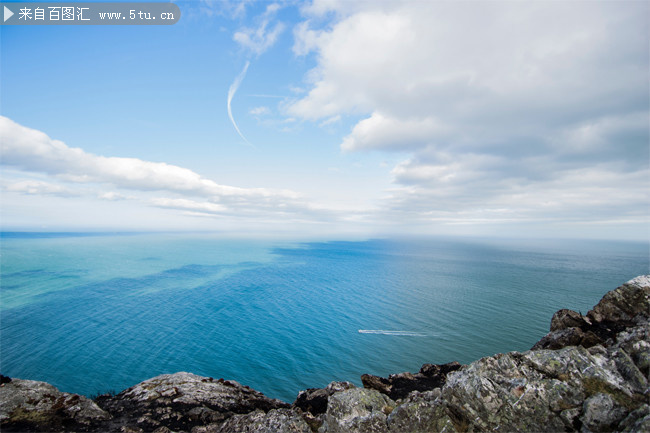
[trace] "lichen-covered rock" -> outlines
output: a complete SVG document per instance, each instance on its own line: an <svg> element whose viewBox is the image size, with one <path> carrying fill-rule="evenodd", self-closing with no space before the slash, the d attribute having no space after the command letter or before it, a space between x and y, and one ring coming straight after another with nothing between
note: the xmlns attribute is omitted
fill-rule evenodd
<svg viewBox="0 0 650 433"><path fill-rule="evenodd" d="M374 389L382 393L387 395L394 400L402 399L408 396L410 392L417 391L421 392L430 391L440 387L445 383L447 375L451 372L460 369L461 365L457 362L451 362L449 363L440 365L432 364L424 364L418 373L413 374L408 372L390 375L388 378L365 374L360 377L365 388Z"/></svg>
<svg viewBox="0 0 650 433"><path fill-rule="evenodd" d="M579 345L587 348L604 343L597 335L590 331L585 332L580 327L569 327L571 328L558 329L549 333L537 342L532 348L532 350L549 349L555 350L570 346L577 346Z"/></svg>
<svg viewBox="0 0 650 433"><path fill-rule="evenodd" d="M208 427L203 428L199 427L192 430L192 433L311 433L312 431L309 426L297 412L289 409L277 409L266 412L259 410L243 415L237 415L233 416L223 423Z"/></svg>
<svg viewBox="0 0 650 433"><path fill-rule="evenodd" d="M323 433L384 433L388 432L387 421L387 416L395 407L395 402L385 395L375 390L362 388L355 388L333 394L329 399L328 407L324 417L324 422L318 432Z"/></svg>
<svg viewBox="0 0 650 433"><path fill-rule="evenodd" d="M577 312L571 310L563 309L555 313L551 321L550 332L533 346L531 350L548 349L560 349L564 347L581 345L586 348L598 345L609 346L614 344L614 340L619 333L630 327L642 325L647 322L650 315L650 276L646 275L634 278L616 289L605 294L598 304L584 316Z"/></svg>
<svg viewBox="0 0 650 433"><path fill-rule="evenodd" d="M296 399L293 404L293 406L311 414L315 416L326 412L329 398L334 393L350 389L355 387L351 382L332 382L325 388L311 388L306 390L300 391Z"/></svg>
<svg viewBox="0 0 650 433"><path fill-rule="evenodd" d="M584 427L593 432L609 432L614 430L618 425L621 420L625 417L626 413L625 409L608 394L604 393L598 393L585 400L583 407L583 414L581 420Z"/></svg>
<svg viewBox="0 0 650 433"><path fill-rule="evenodd" d="M619 423L618 427L619 431L632 433L633 432L650 432L650 407L648 404L644 404L639 408L631 412L624 420Z"/></svg>
<svg viewBox="0 0 650 433"><path fill-rule="evenodd" d="M605 294L600 301L587 315L592 321L599 322L625 322L629 323L635 320L639 316L647 318L650 314L650 275L644 275L632 279L616 289Z"/></svg>
<svg viewBox="0 0 650 433"><path fill-rule="evenodd" d="M647 378L650 374L650 327L647 322L639 326L628 328L617 334L615 343L612 347L615 349L622 349L628 354L642 374Z"/></svg>
<svg viewBox="0 0 650 433"><path fill-rule="evenodd" d="M57 388L47 383L37 381L5 378L0 389L0 428L3 432L16 431L64 431L68 430L85 431L91 430L111 416L99 407L91 400L79 395L60 392Z"/></svg>
<svg viewBox="0 0 650 433"><path fill-rule="evenodd" d="M444 404L440 398L441 392L439 388L432 391L421 392L414 391L399 405L391 412L387 419L388 428L390 433L432 432L451 431L456 431L454 423L445 410Z"/></svg>
<svg viewBox="0 0 650 433"><path fill-rule="evenodd" d="M566 422L560 415L561 411L581 406L584 398L582 390L567 383L554 376L545 374L526 361L525 354L514 352L481 359L471 364L462 370L451 374L442 390L442 397L447 407L448 414L452 415L456 425L472 430L529 431L537 431L541 426L550 431L564 431L567 427Z"/></svg>
<svg viewBox="0 0 650 433"><path fill-rule="evenodd" d="M234 381L216 380L183 372L158 376L140 383L114 396L101 397L96 400L100 406L115 416L114 426L140 428L150 432L160 427L166 427L174 431L189 431L196 426L221 423L235 414L245 414L259 409L265 412L273 409L288 408L289 404L266 397L261 393Z"/></svg>
<svg viewBox="0 0 650 433"><path fill-rule="evenodd" d="M442 406L446 415L452 420L457 430L536 431L542 426L545 431L574 431L585 425L589 431L612 431L631 412L643 406L649 396L647 382L643 381L631 360L623 351L596 346L588 350L579 346L553 350L540 350L521 353L515 352L484 358L469 365L458 372L450 374L442 391L440 400L432 406Z"/></svg>
<svg viewBox="0 0 650 433"><path fill-rule="evenodd" d="M568 328L580 328L591 325L591 321L586 317L579 313L572 310L566 309L559 310L552 316L550 330L555 331Z"/></svg>

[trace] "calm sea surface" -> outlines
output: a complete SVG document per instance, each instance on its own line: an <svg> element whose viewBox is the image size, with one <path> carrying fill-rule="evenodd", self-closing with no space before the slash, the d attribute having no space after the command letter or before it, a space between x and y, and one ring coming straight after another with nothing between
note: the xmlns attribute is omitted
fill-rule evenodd
<svg viewBox="0 0 650 433"><path fill-rule="evenodd" d="M88 395L126 388L158 374L181 371L236 380L277 398L292 402L300 389L324 386L335 379L357 382L363 372L380 375L418 370L422 363L468 362L499 352L526 350L547 332L551 316L560 307L586 312L608 291L637 275L649 273L648 244L598 241L520 241L435 238L420 240L381 240L301 243L223 239L216 235L61 235L4 233L1 239L0 344L0 373L9 376L50 382L61 390Z"/></svg>

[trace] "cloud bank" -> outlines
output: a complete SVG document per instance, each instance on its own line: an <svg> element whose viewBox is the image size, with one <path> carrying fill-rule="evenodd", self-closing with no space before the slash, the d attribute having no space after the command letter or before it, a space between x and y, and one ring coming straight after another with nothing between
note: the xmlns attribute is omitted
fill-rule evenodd
<svg viewBox="0 0 650 433"><path fill-rule="evenodd" d="M341 115L362 117L339 144L344 152L401 152L407 157L392 170L395 188L387 192L384 208L386 218L421 221L609 221L623 219L637 222L648 221L649 186L649 57L648 34L650 5L645 2L345 2L316 0L303 9L304 21L294 28L294 54L315 56L316 66L306 77L309 90L305 96L288 104L287 115L315 122Z"/></svg>
<svg viewBox="0 0 650 433"><path fill-rule="evenodd" d="M89 153L79 148L70 147L61 141L52 139L42 132L20 125L0 115L0 135L2 139L2 165L19 169L25 173L38 173L48 175L54 182L27 180L4 182L5 191L27 194L69 196L85 194L83 190L74 185L102 185L127 191L144 193L142 201L151 206L184 210L215 215L255 215L294 214L299 216L305 213L314 215L314 207L307 203L298 193L288 190L272 190L264 188L242 188L220 184L189 169L161 162L147 161L135 158L107 157ZM133 199L134 197L110 190L95 194L103 200L116 200Z"/></svg>

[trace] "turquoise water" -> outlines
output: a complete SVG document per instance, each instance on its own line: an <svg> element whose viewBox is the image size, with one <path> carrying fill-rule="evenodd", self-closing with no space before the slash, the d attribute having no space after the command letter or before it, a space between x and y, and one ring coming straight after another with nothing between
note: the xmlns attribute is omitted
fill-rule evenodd
<svg viewBox="0 0 650 433"><path fill-rule="evenodd" d="M381 240L306 243L225 239L216 235L58 235L5 233L1 240L0 372L9 376L48 381L64 391L89 395L112 390L118 391L158 374L187 370L201 375L233 379L284 401L292 401L300 389L324 386L334 379L358 382L362 373L384 375L404 371L417 371L422 363L467 362L499 352L528 349L547 332L551 316L560 307L586 312L609 290L634 277L649 272L648 244L598 241L519 241L436 238L416 240Z"/></svg>

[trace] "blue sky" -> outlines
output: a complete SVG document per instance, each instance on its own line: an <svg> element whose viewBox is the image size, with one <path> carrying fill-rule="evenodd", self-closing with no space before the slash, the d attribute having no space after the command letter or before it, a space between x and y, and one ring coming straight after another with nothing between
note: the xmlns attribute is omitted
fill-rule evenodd
<svg viewBox="0 0 650 433"><path fill-rule="evenodd" d="M648 240L649 199L648 2L440 2L408 1L364 2L316 0L312 2L275 2L179 1L182 17L174 26L1 26L2 229L7 230L216 230L242 234L296 236L360 236L430 234L579 237ZM228 112L229 88L232 92L232 121Z"/></svg>

